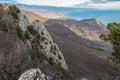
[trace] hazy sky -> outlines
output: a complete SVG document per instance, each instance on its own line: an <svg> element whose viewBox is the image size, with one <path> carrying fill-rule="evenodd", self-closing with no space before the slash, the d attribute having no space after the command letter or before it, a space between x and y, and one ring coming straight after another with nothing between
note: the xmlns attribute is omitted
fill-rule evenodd
<svg viewBox="0 0 120 80"><path fill-rule="evenodd" d="M0 3L18 3L22 4L35 5L46 6L50 6L65 7L87 7L94 8L109 9L120 9L120 0L0 0Z"/></svg>

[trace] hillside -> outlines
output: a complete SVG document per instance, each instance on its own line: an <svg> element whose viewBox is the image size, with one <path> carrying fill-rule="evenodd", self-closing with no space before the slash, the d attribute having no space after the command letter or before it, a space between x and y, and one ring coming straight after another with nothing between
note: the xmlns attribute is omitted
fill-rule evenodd
<svg viewBox="0 0 120 80"><path fill-rule="evenodd" d="M96 19L88 19L80 21L68 19L69 20L60 20L50 19L44 23L45 26L50 33L55 42L57 43L60 48L62 52L65 57L66 62L68 66L74 75L78 80L80 79L93 80L113 80L117 78L120 74L120 66L109 63L107 59L106 59L109 54L110 54L111 50L111 44L101 41L98 36L101 32L106 33L108 33L108 30L104 28L106 27L98 20ZM86 30L90 33L88 34L86 34ZM85 34L84 36L81 36L81 34ZM91 34L92 32L92 35L89 35ZM93 35L94 34L96 35ZM86 36L87 35L89 36Z"/></svg>
<svg viewBox="0 0 120 80"><path fill-rule="evenodd" d="M52 19L47 21L48 23L52 24L56 23L63 24L77 35L83 38L95 41L101 41L99 37L100 33L108 33L108 31L102 23L98 20L93 18L94 19L87 19L79 21L70 19L66 20L57 20L53 19L55 20Z"/></svg>
<svg viewBox="0 0 120 80"><path fill-rule="evenodd" d="M56 43L53 40L49 33L46 29L42 23L37 20L33 21L34 22L29 22L27 17L21 13L21 11L13 5L14 6L8 6L0 5L0 63L0 79L3 80L42 80L69 80L71 79L71 75L66 64L64 57Z"/></svg>
<svg viewBox="0 0 120 80"><path fill-rule="evenodd" d="M43 23L47 21L48 19L44 17L43 17L31 12L23 10L21 10L21 13L27 16L30 22L32 22L36 20L38 20Z"/></svg>
<svg viewBox="0 0 120 80"><path fill-rule="evenodd" d="M70 69L78 79L81 78L85 78L87 80L103 80L101 79L109 80L113 80L118 76L120 75L120 66L118 65L114 65L109 63L106 59L109 54L109 49L107 50L105 50L105 48L109 47L105 45L109 45L108 44L104 42L98 42L89 40L82 38L81 38L73 32L63 24L56 23L52 24L48 22L46 22L45 25L48 31L49 31L53 38L56 42L60 48L64 55L69 68L71 68ZM113 75L114 74L116 75Z"/></svg>

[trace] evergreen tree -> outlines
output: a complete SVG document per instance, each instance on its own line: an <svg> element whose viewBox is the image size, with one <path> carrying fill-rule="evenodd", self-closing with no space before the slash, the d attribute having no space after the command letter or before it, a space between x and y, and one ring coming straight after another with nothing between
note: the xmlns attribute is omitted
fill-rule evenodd
<svg viewBox="0 0 120 80"><path fill-rule="evenodd" d="M107 29L110 31L109 34L101 34L100 37L102 40L111 42L113 44L113 48L114 52L113 50L112 54L115 58L120 59L120 23L112 22L107 25Z"/></svg>

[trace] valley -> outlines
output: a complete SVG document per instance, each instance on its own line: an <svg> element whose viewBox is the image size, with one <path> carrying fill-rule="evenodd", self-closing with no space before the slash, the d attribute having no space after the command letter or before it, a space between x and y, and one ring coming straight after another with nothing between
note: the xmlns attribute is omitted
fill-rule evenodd
<svg viewBox="0 0 120 80"><path fill-rule="evenodd" d="M84 78L87 80L113 80L118 76L120 75L120 70L119 65L115 65L110 63L107 58L111 53L112 51L112 45L109 43L104 42L100 40L99 35L102 33L108 33L108 31L105 27L99 20L95 19L89 19L83 20L81 21L68 19L66 20L48 19L44 24L48 31L51 35L53 39L58 45L60 48L60 49L65 57L67 64L71 71L77 79L81 79ZM83 35L85 36L81 36L81 34Z"/></svg>

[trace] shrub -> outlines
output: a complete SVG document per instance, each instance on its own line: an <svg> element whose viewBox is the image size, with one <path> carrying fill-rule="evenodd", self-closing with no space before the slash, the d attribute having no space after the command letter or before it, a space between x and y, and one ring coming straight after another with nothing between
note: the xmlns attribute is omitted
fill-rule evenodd
<svg viewBox="0 0 120 80"><path fill-rule="evenodd" d="M18 13L20 13L20 10L14 5L12 5L8 7L9 9L10 14L14 17L12 18L18 19Z"/></svg>
<svg viewBox="0 0 120 80"><path fill-rule="evenodd" d="M108 60L113 63L116 64L120 64L120 59L119 59L112 57L108 57Z"/></svg>
<svg viewBox="0 0 120 80"><path fill-rule="evenodd" d="M32 50L33 48L32 52L33 50L31 58L32 57L33 58L34 57L40 59L40 61L46 60L47 62L47 57L39 48L38 50L38 46L34 45L32 45Z"/></svg>
<svg viewBox="0 0 120 80"><path fill-rule="evenodd" d="M53 50L53 45L51 45L51 53Z"/></svg>
<svg viewBox="0 0 120 80"><path fill-rule="evenodd" d="M68 77L72 78L72 74L67 70L62 67L61 68L61 63L58 63L52 66L59 71L60 71L67 77Z"/></svg>
<svg viewBox="0 0 120 80"><path fill-rule="evenodd" d="M51 65L55 65L54 59L51 57L48 59L49 64Z"/></svg>
<svg viewBox="0 0 120 80"><path fill-rule="evenodd" d="M41 31L41 35L44 35L43 31L42 33Z"/></svg>
<svg viewBox="0 0 120 80"><path fill-rule="evenodd" d="M107 25L107 29L108 29L110 33L108 34L101 34L100 37L102 40L111 42L113 44L113 48L114 52L113 50L112 55L113 56L118 59L120 59L120 23L112 22Z"/></svg>
<svg viewBox="0 0 120 80"><path fill-rule="evenodd" d="M17 35L18 35L20 39L24 39L24 33L22 29L18 26L17 28L16 26Z"/></svg>
<svg viewBox="0 0 120 80"><path fill-rule="evenodd" d="M53 54L56 55L57 54L54 50Z"/></svg>
<svg viewBox="0 0 120 80"><path fill-rule="evenodd" d="M40 45L40 48L43 49L43 47L44 46Z"/></svg>
<svg viewBox="0 0 120 80"><path fill-rule="evenodd" d="M61 60L62 58L58 53L58 59Z"/></svg>
<svg viewBox="0 0 120 80"><path fill-rule="evenodd" d="M40 38L42 39L40 40L45 41L46 38L44 36Z"/></svg>
<svg viewBox="0 0 120 80"><path fill-rule="evenodd" d="M50 44L53 42L49 41Z"/></svg>
<svg viewBox="0 0 120 80"><path fill-rule="evenodd" d="M9 30L13 30L13 28L12 24L8 23L7 26L7 27Z"/></svg>
<svg viewBox="0 0 120 80"><path fill-rule="evenodd" d="M13 31L13 29L14 29L12 24L8 22L2 21L1 19L0 24L0 29L1 29L7 32L11 30Z"/></svg>
<svg viewBox="0 0 120 80"><path fill-rule="evenodd" d="M40 51L37 55L39 59L43 60L47 60L47 57L41 52Z"/></svg>
<svg viewBox="0 0 120 80"><path fill-rule="evenodd" d="M49 42L45 42L46 46L48 43Z"/></svg>
<svg viewBox="0 0 120 80"><path fill-rule="evenodd" d="M30 39L30 35L28 31L25 31L24 35L25 39Z"/></svg>
<svg viewBox="0 0 120 80"><path fill-rule="evenodd" d="M33 26L28 26L28 29L31 34L36 35L37 33L35 29L34 30Z"/></svg>
<svg viewBox="0 0 120 80"><path fill-rule="evenodd" d="M57 50L56 45L54 46L54 50Z"/></svg>

